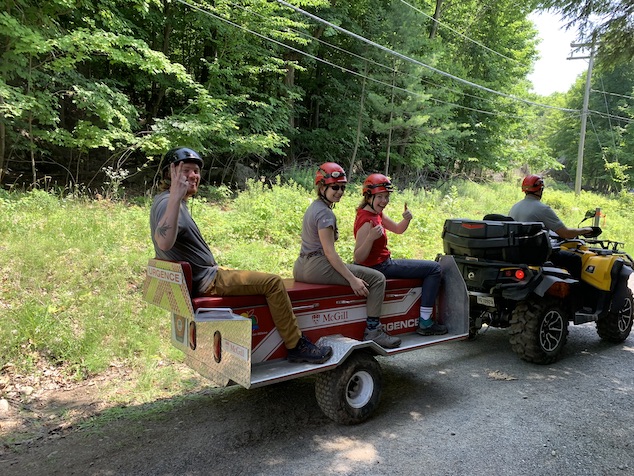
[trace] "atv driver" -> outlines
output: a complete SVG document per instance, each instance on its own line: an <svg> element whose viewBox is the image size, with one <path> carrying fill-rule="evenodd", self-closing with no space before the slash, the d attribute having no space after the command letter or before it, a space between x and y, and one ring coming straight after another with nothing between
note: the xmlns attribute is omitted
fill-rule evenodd
<svg viewBox="0 0 634 476"><path fill-rule="evenodd" d="M592 227L574 228L567 228L551 207L541 202L544 186L544 181L542 177L537 175L527 175L522 182L522 191L526 194L524 199L514 204L509 212L509 216L516 221L527 222L542 222L546 228L560 239L571 239L581 235L589 235L596 236L595 231ZM554 264L568 270L574 278L580 279L581 271L581 257L571 252L554 247L550 259Z"/></svg>

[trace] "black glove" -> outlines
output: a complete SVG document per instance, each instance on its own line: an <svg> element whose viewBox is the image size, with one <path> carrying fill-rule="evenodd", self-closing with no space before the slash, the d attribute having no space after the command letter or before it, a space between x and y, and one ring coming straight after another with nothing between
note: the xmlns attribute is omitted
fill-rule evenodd
<svg viewBox="0 0 634 476"><path fill-rule="evenodd" d="M596 226L592 226L592 231L582 235L588 238L592 238L597 237L602 233L602 229L601 228Z"/></svg>

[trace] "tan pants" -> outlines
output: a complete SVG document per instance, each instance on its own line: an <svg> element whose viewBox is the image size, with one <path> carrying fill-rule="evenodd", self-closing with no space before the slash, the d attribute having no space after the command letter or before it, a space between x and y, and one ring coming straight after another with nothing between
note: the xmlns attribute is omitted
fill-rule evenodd
<svg viewBox="0 0 634 476"><path fill-rule="evenodd" d="M301 331L298 325L296 317L293 313L290 299L280 276L274 274L252 271L235 270L218 268L216 277L210 287L204 294L207 295L228 296L261 295L265 296L274 323L287 349L295 348L301 336Z"/></svg>
<svg viewBox="0 0 634 476"><path fill-rule="evenodd" d="M300 257L295 261L293 273L295 280L305 282L319 284L335 284L349 286L348 281L338 272L333 267L325 256L320 255L308 258ZM366 304L367 316L378 318L381 316L381 310L385 292L386 282L385 276L380 272L368 267L350 264L345 264L355 276L365 281L368 285L369 293Z"/></svg>

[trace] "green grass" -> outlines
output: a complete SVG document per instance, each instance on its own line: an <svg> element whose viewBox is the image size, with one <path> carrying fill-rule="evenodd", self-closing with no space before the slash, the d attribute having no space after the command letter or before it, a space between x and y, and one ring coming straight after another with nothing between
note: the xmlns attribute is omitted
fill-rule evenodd
<svg viewBox="0 0 634 476"><path fill-rule="evenodd" d="M126 384L126 393L139 401L150 401L155 397L196 387L196 382L181 377L168 364L180 359L180 353L170 346L167 312L146 304L141 296L145 265L153 253L149 236L149 200L138 199L131 203L60 198L40 191L24 194L0 193L0 310L0 368L9 363L21 373L36 373L39 363L58 365L70 376L79 379L102 372L112 364L128 366L138 372L138 378ZM218 201L191 200L191 211L220 264L227 267L265 271L291 277L293 264L298 253L302 216L315 194L293 180L286 183L279 181L270 188L259 182L251 182L245 191L232 198L226 193L208 193ZM390 235L390 247L394 257L432 259L442 251L441 231L445 218L457 217L479 219L486 213L507 213L513 203L523 197L517 184L495 183L480 185L468 182L458 182L431 190L401 190L393 194L387 213L398 221L406 201L415 218L404 235ZM625 194L615 197L606 197L584 192L577 198L573 192L547 188L543 200L553 207L568 226L577 226L587 209L602 208L605 214L604 236L627 243L626 249L631 255L634 248L629 241L634 213L634 196ZM339 252L346 261L351 261L353 249L352 226L356 208L360 200L360 186L352 184L335 210L340 228ZM130 397L120 395L111 397L123 403Z"/></svg>

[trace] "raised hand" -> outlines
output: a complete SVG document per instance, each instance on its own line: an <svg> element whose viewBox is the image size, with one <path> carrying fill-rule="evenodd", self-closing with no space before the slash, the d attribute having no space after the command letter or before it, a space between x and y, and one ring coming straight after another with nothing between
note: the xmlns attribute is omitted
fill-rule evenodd
<svg viewBox="0 0 634 476"><path fill-rule="evenodd" d="M170 186L170 192L181 198L181 199L185 197L188 191L189 185L186 176L182 173L183 163L182 161L177 164L170 164L170 175L171 179Z"/></svg>
<svg viewBox="0 0 634 476"><path fill-rule="evenodd" d="M407 202L405 202L404 207L404 211L402 215L403 218L409 221L411 221L413 217L413 216L409 209L408 210Z"/></svg>

